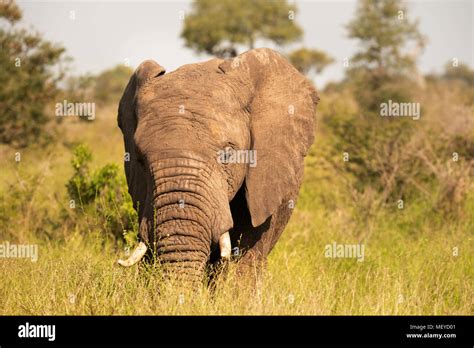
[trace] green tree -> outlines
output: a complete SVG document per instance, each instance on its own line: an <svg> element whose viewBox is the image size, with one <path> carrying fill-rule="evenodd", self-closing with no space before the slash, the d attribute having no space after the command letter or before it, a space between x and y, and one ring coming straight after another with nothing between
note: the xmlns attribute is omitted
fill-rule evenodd
<svg viewBox="0 0 474 348"><path fill-rule="evenodd" d="M349 37L359 41L359 50L350 60L349 78L355 83L359 92L358 99L366 110L377 111L381 101L390 98L391 93L395 97L407 98L403 91L392 88L400 81L416 76L416 58L425 46L425 39L418 29L418 21L411 21L408 16L408 10L406 4L400 0L361 0L358 5L355 18L347 25Z"/></svg>
<svg viewBox="0 0 474 348"><path fill-rule="evenodd" d="M64 71L57 64L63 60L64 48L60 47L42 39L40 35L24 29L17 29L16 24L21 18L21 11L15 2L0 2L0 21L6 21L7 25L1 26L0 31L0 79L2 85L0 92L0 142L10 144L14 146L21 147L38 140L44 133L45 126L53 117L45 113L45 106L58 95L57 82L63 78Z"/></svg>
<svg viewBox="0 0 474 348"><path fill-rule="evenodd" d="M278 45L282 45L296 41L301 37L303 32L294 19L297 10L296 6L288 4L285 0L266 1L250 0L195 0L192 5L191 13L186 15L181 36L185 41L186 46L200 53L203 52L220 57L232 57L238 55L237 46L242 45L252 49L257 40L270 40Z"/></svg>
<svg viewBox="0 0 474 348"><path fill-rule="evenodd" d="M288 57L291 63L303 74L308 75L312 69L319 74L328 65L333 63L334 59L321 50L314 49L310 49L303 47L298 49L291 52Z"/></svg>
<svg viewBox="0 0 474 348"><path fill-rule="evenodd" d="M418 21L410 21L408 18L408 9L404 2L399 0L361 0L356 11L356 16L348 25L349 37L359 40L360 49L351 60L352 64L363 66L368 69L375 70L381 70L386 74L398 74L406 72L413 68L415 64L416 55L411 54L407 54L405 50L410 43L414 43L416 47L423 48L425 43L425 39L418 29Z"/></svg>

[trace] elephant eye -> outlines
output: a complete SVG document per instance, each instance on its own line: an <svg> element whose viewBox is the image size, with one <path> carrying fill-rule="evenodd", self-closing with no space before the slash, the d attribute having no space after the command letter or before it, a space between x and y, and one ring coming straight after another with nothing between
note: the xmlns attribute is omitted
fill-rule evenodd
<svg viewBox="0 0 474 348"><path fill-rule="evenodd" d="M234 152L234 148L230 145L228 145L224 148L223 155L223 159L222 163L226 165L230 164L231 162L232 157Z"/></svg>

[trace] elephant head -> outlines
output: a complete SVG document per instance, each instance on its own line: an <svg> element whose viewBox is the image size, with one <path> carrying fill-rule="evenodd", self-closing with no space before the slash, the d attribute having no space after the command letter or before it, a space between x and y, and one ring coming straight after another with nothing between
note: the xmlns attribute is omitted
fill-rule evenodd
<svg viewBox="0 0 474 348"><path fill-rule="evenodd" d="M168 74L158 63L150 60L143 62L131 77L119 105L118 124L123 133L126 152L130 159L124 163L129 191L138 212L140 245L122 265L129 266L138 261L151 248L164 265L165 269L196 280L201 278L212 249L220 247L220 255L225 258L230 255L229 231L234 224L229 204L240 189L244 189L251 224L256 227L262 224L274 214L289 192L298 191L303 176L303 159L313 141L313 120L318 97L312 85L281 55L269 49L254 49L229 60L214 59L202 63L186 65ZM223 154L246 154L239 158L253 158L254 162L221 160Z"/></svg>

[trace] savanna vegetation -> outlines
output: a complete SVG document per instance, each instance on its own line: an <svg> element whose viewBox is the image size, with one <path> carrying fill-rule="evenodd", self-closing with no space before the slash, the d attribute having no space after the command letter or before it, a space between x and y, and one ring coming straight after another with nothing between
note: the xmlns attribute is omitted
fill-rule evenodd
<svg viewBox="0 0 474 348"><path fill-rule="evenodd" d="M443 73L424 76L418 72L413 47L420 53L426 41L403 3L397 0L376 1L361 0L354 18L347 26L347 35L360 43L358 52L350 60L344 80L319 89L321 100L316 117L316 140L306 160L305 180L290 223L269 258L267 271L257 288L234 276L231 262L229 277L221 280L213 294L204 284L200 291L189 293L162 279L159 265L142 264L128 270L115 264L136 243L137 221L127 190L123 169L123 139L116 123L117 102L131 72L129 68L118 66L96 76L65 77L50 68L63 61L63 50L38 35L16 30L15 23L21 20L21 10L13 3L0 3L0 20L10 22L0 28L2 47L0 58L2 86L0 97L0 243L38 244L39 260L0 258L0 314L105 314L283 314L298 315L321 314L451 314L472 315L474 311L474 263L473 259L474 203L473 167L474 159L474 73L471 67L455 60L448 62ZM255 45L260 38L283 44L303 34L295 22L281 32L268 26L257 26L263 19L250 17L244 35L234 31L232 21L200 21L199 11L212 11L212 1L196 1L182 34L191 48L217 55L232 56L242 47ZM333 60L321 50L301 48L297 53L286 52L302 73L319 72ZM97 102L95 120L76 117L60 118L54 117L54 103L63 99ZM384 118L380 116L380 104L389 100L400 102L418 102L421 106L420 117ZM364 259L326 257L325 248L333 243L364 245ZM203 27L207 22L222 27L213 42L197 42L203 35L192 37L193 33L214 29ZM278 1L285 13L297 9ZM239 2L220 2L221 6L238 6ZM270 7L257 10L279 13L279 9ZM248 13L236 9L235 14L248 18ZM21 67L16 67L17 57L21 57Z"/></svg>

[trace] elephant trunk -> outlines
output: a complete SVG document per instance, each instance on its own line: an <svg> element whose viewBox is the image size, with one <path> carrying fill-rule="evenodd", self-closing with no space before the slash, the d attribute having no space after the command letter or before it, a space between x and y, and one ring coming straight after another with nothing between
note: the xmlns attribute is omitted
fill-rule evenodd
<svg viewBox="0 0 474 348"><path fill-rule="evenodd" d="M183 278L189 278L194 281L198 281L201 276L210 252L210 239L206 238L209 233L202 221L204 219L203 212L197 207L190 205L191 197L189 194L184 195L174 192L162 195L157 198L156 216L157 225L155 233L155 246L158 258L163 264L165 272Z"/></svg>
<svg viewBox="0 0 474 348"><path fill-rule="evenodd" d="M169 159L160 161L151 167L155 181L155 188L153 196L155 217L155 230L152 237L158 259L162 262L165 273L183 280L198 282L202 279L206 263L209 257L211 245L216 224L215 223L219 218L215 194L212 190L212 174L201 161L190 159Z"/></svg>

